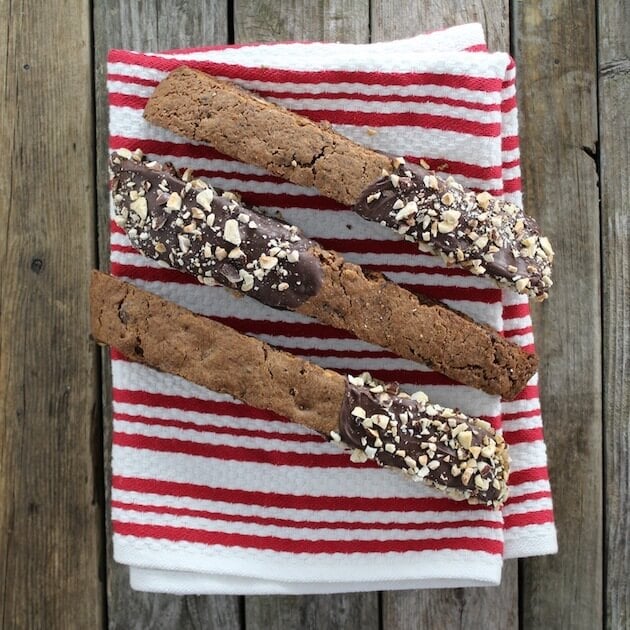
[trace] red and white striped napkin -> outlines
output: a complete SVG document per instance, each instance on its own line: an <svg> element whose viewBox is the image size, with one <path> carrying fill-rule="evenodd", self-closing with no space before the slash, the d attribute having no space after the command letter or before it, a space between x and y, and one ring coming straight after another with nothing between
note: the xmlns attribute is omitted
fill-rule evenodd
<svg viewBox="0 0 630 630"><path fill-rule="evenodd" d="M556 541L536 376L516 401L506 402L451 381L420 366L300 315L271 309L248 298L236 299L225 288L200 286L194 279L159 267L133 250L123 232L111 222L111 272L191 309L342 373L369 371L380 379L401 382L406 390L424 389L434 401L488 418L510 444L513 463L511 500L500 512L452 501L432 490L370 464L354 465L338 448L307 429L180 379L129 362L112 352L113 384L112 518L115 560L128 565L134 589L179 593L309 593L498 584L503 558L554 553ZM367 221L309 189L300 188L145 122L141 112L151 91L168 72L183 63L236 82L312 119L330 121L337 130L361 143L454 174L467 186L521 201L514 63L506 53L487 53L481 25L471 24L400 41L363 45L300 43L222 47L148 54L112 49L108 61L110 150L140 148L152 157L191 167L221 188L240 192L245 202L283 215L321 243L368 269L382 270L396 283L439 299L500 330L523 347L534 347L528 302L459 270L445 268L438 258L425 255L387 229Z"/></svg>

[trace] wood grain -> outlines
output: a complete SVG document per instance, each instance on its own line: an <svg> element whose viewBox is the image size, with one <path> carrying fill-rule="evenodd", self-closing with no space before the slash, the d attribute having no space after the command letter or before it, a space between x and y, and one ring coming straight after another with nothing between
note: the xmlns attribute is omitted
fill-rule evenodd
<svg viewBox="0 0 630 630"><path fill-rule="evenodd" d="M518 571L516 562L507 562L504 567L502 582L499 587L483 589L447 589L383 593L383 630L393 630L420 627L467 628L481 627L505 630L518 627ZM509 28L507 0L460 0L456 2L440 0L419 3L412 0L404 0L394 3L372 0L372 41L390 40L469 21L480 21L483 25L491 47L498 50L507 50L509 46Z"/></svg>
<svg viewBox="0 0 630 630"><path fill-rule="evenodd" d="M346 630L379 630L379 612L378 597L376 593L357 593L353 594L298 596L246 597L245 621L247 630L316 630L338 628Z"/></svg>
<svg viewBox="0 0 630 630"><path fill-rule="evenodd" d="M321 0L317 2L305 2L297 0L234 0L234 30L236 42L305 40L338 41L349 43L363 43L369 41L369 0Z"/></svg>
<svg viewBox="0 0 630 630"><path fill-rule="evenodd" d="M488 588L468 588L390 592L382 593L382 630L415 630L419 628L441 628L471 630L482 628L486 630L506 630L518 628L518 603L517 599L518 565L517 560L509 560L504 563L501 586Z"/></svg>
<svg viewBox="0 0 630 630"><path fill-rule="evenodd" d="M594 3L577 0L549 0L543 3L514 2L515 59L519 68L519 101L521 116L521 150L526 208L539 219L544 232L549 234L557 255L554 268L555 284L548 302L534 310L539 353L541 357L541 391L560 552L556 555L522 561L521 612L523 630L554 627L593 629L602 623L602 467L600 255L599 213L596 164L590 154L597 149L596 16Z"/></svg>
<svg viewBox="0 0 630 630"><path fill-rule="evenodd" d="M630 478L630 320L628 316L630 309L630 179L627 172L630 159L630 107L628 101L630 90L630 42L628 36L630 21L630 4L599 1L599 8L599 151L602 245L603 366L604 383L603 402L605 447L604 452L604 491L605 599L605 626L611 630L630 627Z"/></svg>
<svg viewBox="0 0 630 630"><path fill-rule="evenodd" d="M101 268L106 269L108 265L109 226L108 221L109 196L107 185L108 128L107 124L106 61L107 50L115 47L152 51L177 48L227 43L228 33L227 2L184 0L156 0L130 3L121 1L94 2L96 114L98 205L98 236ZM186 597L135 592L130 588L127 568L113 562L111 544L111 524L107 522L108 559L107 566L109 627L122 629L169 628L185 629L196 628L227 630L241 628L241 600L237 597L194 596ZM103 388L105 443L109 446L111 435L111 378L108 361L105 356L103 363ZM105 456L106 477L110 479L109 453L108 449Z"/></svg>
<svg viewBox="0 0 630 630"><path fill-rule="evenodd" d="M420 2L416 0L399 0L395 3L384 0L372 0L371 7L372 41L379 41L397 39L413 36L423 32L441 29L470 22L480 22L484 29L490 50L509 50L509 0L424 0Z"/></svg>
<svg viewBox="0 0 630 630"><path fill-rule="evenodd" d="M96 353L89 339L87 311L87 278L94 259L93 165L90 19L88 1L45 3L34 9L25 2L0 1L0 22L6 38L0 48L0 136L5 153L0 168L1 281L0 286L0 622L2 628L99 628L104 622L103 488L101 470L101 440Z"/></svg>

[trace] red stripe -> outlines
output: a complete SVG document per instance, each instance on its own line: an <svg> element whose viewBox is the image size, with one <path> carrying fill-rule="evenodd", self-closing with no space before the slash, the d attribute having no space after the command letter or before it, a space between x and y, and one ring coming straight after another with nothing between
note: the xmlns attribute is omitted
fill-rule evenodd
<svg viewBox="0 0 630 630"><path fill-rule="evenodd" d="M522 187L522 182L520 177L518 178L504 180L504 193L513 193L520 192Z"/></svg>
<svg viewBox="0 0 630 630"><path fill-rule="evenodd" d="M528 501L546 499L551 499L551 490L541 490L543 491L534 492L514 497L510 496L507 502L511 505Z"/></svg>
<svg viewBox="0 0 630 630"><path fill-rule="evenodd" d="M501 103L500 108L502 113L504 114L516 109L517 105L516 93L514 95L505 99Z"/></svg>
<svg viewBox="0 0 630 630"><path fill-rule="evenodd" d="M511 151L515 150L519 148L519 136L503 136L502 138L501 147L502 151Z"/></svg>
<svg viewBox="0 0 630 630"><path fill-rule="evenodd" d="M461 300L491 304L499 302L501 297L501 290L497 288L487 288L452 286L436 286L419 284L400 283L399 286L413 293L441 301L446 300L461 301ZM195 277L186 273L167 268L130 265L112 262L111 267L112 275L151 282L182 284L188 285L193 284L199 284Z"/></svg>
<svg viewBox="0 0 630 630"><path fill-rule="evenodd" d="M168 453L176 453L224 461L231 461L267 464L274 466L288 466L310 468L350 468L354 466L367 467L377 467L372 460L359 465L351 462L348 454L342 453L337 454L285 452L260 448L251 448L199 443L171 438L164 438L117 432L113 435L112 443L117 446Z"/></svg>
<svg viewBox="0 0 630 630"><path fill-rule="evenodd" d="M238 437L247 437L267 439L278 439L284 441L303 443L315 443L320 444L322 441L322 437L316 434L282 433L223 426L208 424L201 425L191 422L171 419L155 418L138 415L133 415L121 413L113 413L113 419L115 420L148 426L158 426L183 430L188 430L203 433L228 435Z"/></svg>
<svg viewBox="0 0 630 630"><path fill-rule="evenodd" d="M433 286L420 284L399 283L400 286L411 292L437 300L468 301L491 304L499 302L501 298L501 290L498 288L488 288L466 287Z"/></svg>
<svg viewBox="0 0 630 630"><path fill-rule="evenodd" d="M176 516L185 516L230 522L245 523L252 523L257 525L293 528L306 528L311 530L326 529L361 530L389 530L394 529L406 531L421 531L433 529L451 530L466 527L485 527L493 529L502 529L502 524L496 521L478 520L465 520L438 522L404 522L400 523L396 521L378 522L293 520L282 518L240 514L236 515L213 511L180 507L148 505L111 500L112 507L130 511L155 514L166 514Z"/></svg>
<svg viewBox="0 0 630 630"><path fill-rule="evenodd" d="M248 418L271 421L289 422L289 421L269 411L255 408L239 402L233 402L209 400L141 391L113 388L113 399L115 403L122 403L155 407L160 407L207 414L223 415L238 418ZM119 353L112 353L114 359L119 357Z"/></svg>
<svg viewBox="0 0 630 630"><path fill-rule="evenodd" d="M546 523L553 523L554 519L553 510L542 510L541 511L529 512L516 514L506 515L504 519L505 528L522 527L532 525L538 525Z"/></svg>
<svg viewBox="0 0 630 630"><path fill-rule="evenodd" d="M144 68L156 69L169 72L183 65L203 71L210 74L243 81L252 80L280 83L334 83L353 82L368 85L402 86L433 85L487 92L498 92L505 85L500 78L489 78L458 74L419 72L396 73L392 72L332 70L312 71L301 71L254 66L250 67L233 64L205 61L164 58L132 51L118 50L109 50L108 63L124 63L138 66L138 72L142 72Z"/></svg>
<svg viewBox="0 0 630 630"><path fill-rule="evenodd" d="M523 484L529 482L548 480L548 472L546 467L539 467L535 468L530 468L512 472L510 475L509 480L510 485L514 486Z"/></svg>
<svg viewBox="0 0 630 630"><path fill-rule="evenodd" d="M515 421L518 420L535 417L540 415L542 411L538 408L535 409L510 413L503 413L502 418L503 422Z"/></svg>
<svg viewBox="0 0 630 630"><path fill-rule="evenodd" d="M113 520L114 534L168 540L176 542L187 542L232 547L251 548L293 553L316 554L346 553L371 553L380 554L389 552L434 551L448 549L457 550L480 551L498 555L503 553L503 542L479 538L425 538L417 540L304 540L287 539L271 536L259 536L219 532L191 528L129 523Z"/></svg>
<svg viewBox="0 0 630 630"><path fill-rule="evenodd" d="M525 302L520 304L506 305L503 306L503 319L512 319L528 317L530 316L530 310L529 303Z"/></svg>
<svg viewBox="0 0 630 630"><path fill-rule="evenodd" d="M499 137L501 133L501 122L486 123L468 120L451 116L412 112L389 113L364 112L341 110L306 110L292 109L293 112L316 122L329 122L333 124L386 127L391 126L412 126L427 129L436 129L483 137ZM148 99L137 95L110 93L108 99L110 107L125 107L135 109L144 109Z"/></svg>
<svg viewBox="0 0 630 630"><path fill-rule="evenodd" d="M517 397L513 399L513 401L522 400L527 400L534 399L538 398L538 387L535 385L528 385L519 393Z"/></svg>
<svg viewBox="0 0 630 630"><path fill-rule="evenodd" d="M289 494L214 487L200 484L187 483L112 475L112 487L118 490L171 496L258 506L300 510L336 510L366 512L424 512L428 511L447 512L463 512L470 511L485 513L490 517L492 513L482 506L471 506L466 503L446 498L430 497L423 498L409 497L403 500L395 497L372 497L354 496L346 497L319 495Z"/></svg>
<svg viewBox="0 0 630 630"><path fill-rule="evenodd" d="M289 91L272 88L265 89L257 89L256 94L267 99L283 100L287 99L304 101L305 100L350 100L364 102L387 102L421 104L429 103L439 105L443 105L477 111L495 112L504 111L504 104L516 99L508 99L500 103L487 103L434 95L392 94L368 94L357 91L332 90L318 93L303 91ZM155 87L160 83L156 80L111 73L107 75L107 80L132 85L139 85L149 87ZM123 96L124 92L111 92Z"/></svg>
<svg viewBox="0 0 630 630"><path fill-rule="evenodd" d="M517 329L513 329L504 331L505 337L509 337L520 336L532 333L534 328L530 325L522 328Z"/></svg>
<svg viewBox="0 0 630 630"><path fill-rule="evenodd" d="M542 427L537 427L535 428L525 429L513 431L508 431L504 430L503 436L508 444L511 445L523 443L530 443L543 440L543 432Z"/></svg>
<svg viewBox="0 0 630 630"><path fill-rule="evenodd" d="M477 45L472 45L464 49L464 51L469 52L487 52L487 48L486 44L475 44Z"/></svg>

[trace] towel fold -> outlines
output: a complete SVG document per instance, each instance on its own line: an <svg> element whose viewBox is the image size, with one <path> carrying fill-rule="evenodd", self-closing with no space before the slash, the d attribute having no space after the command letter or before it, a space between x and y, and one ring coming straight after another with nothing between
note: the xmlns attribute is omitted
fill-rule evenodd
<svg viewBox="0 0 630 630"><path fill-rule="evenodd" d="M128 565L133 589L173 593L282 594L498 585L503 558L555 553L556 540L536 375L516 401L507 402L453 382L425 368L297 314L272 309L250 299L237 299L224 288L199 285L194 279L163 269L134 251L124 233L111 221L111 273L182 305L341 373L369 371L382 380L399 382L406 391L422 389L435 401L490 420L511 446L511 498L501 512L452 501L393 472L350 463L348 456L309 430L183 380L131 362L112 351L113 394L112 515L115 560ZM498 329L520 345L533 349L534 341L527 299L501 290L488 281L442 265L441 259L420 253L387 229L368 222L310 189L295 186L143 121L142 110L155 85L173 68L185 64L230 80L315 120L325 120L357 142L454 174L466 186L521 202L514 63L506 53L488 53L480 24L471 24L393 42L358 45L319 43L266 44L173 51L155 55L114 49L109 54L110 150L140 148L152 157L191 167L218 187L239 192L245 202L282 215L321 243L368 269L379 269L402 286L439 299Z"/></svg>

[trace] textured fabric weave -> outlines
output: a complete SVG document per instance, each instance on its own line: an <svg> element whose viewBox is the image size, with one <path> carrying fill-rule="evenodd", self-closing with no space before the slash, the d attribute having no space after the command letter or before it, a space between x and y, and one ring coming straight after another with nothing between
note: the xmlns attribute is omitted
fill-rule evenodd
<svg viewBox="0 0 630 630"><path fill-rule="evenodd" d="M180 593L321 593L338 591L498 584L503 558L555 552L556 543L536 376L516 401L509 403L464 386L342 332L293 313L274 310L248 298L238 299L221 287L205 287L179 272L163 269L134 251L124 233L111 221L111 272L173 301L343 374L369 371L380 379L399 382L408 392L421 388L435 401L486 418L503 433L512 453L511 499L500 512L451 501L432 490L370 464L354 465L338 448L307 429L180 379L129 362L113 351L113 443L112 513L115 559L129 566L133 588ZM183 64L226 78L317 121L329 120L338 131L361 143L453 174L465 185L521 202L514 63L506 53L487 53L481 27L475 23L396 42L364 45L301 43L224 47L153 54L111 50L108 61L110 150L140 148L151 157L191 167L218 187L241 193L244 202L281 215L302 228L308 236L368 269L380 270L402 286L442 300L501 331L523 347L534 348L528 301L457 269L446 269L438 258L423 254L384 227L368 222L311 189L300 188L145 122L141 112L150 93L167 72Z"/></svg>

